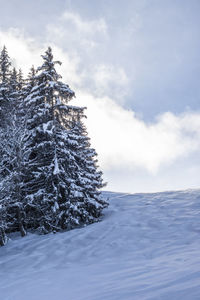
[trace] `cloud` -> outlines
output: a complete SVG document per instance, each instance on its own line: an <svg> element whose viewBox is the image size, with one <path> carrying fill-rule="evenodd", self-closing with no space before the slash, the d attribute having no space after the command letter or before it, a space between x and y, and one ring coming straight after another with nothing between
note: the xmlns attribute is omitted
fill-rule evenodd
<svg viewBox="0 0 200 300"><path fill-rule="evenodd" d="M7 48L9 53L10 58L13 60L13 65L18 68L22 66L23 70L27 74L29 70L32 65L36 65L38 64L40 60L41 50L44 50L41 46L37 44L37 42L29 37L25 37L25 33L15 28L11 28L8 30L4 31L0 31L0 46L1 50L2 48L5 44Z"/></svg>
<svg viewBox="0 0 200 300"><path fill-rule="evenodd" d="M77 96L83 104L88 106L88 118L87 123L89 132L92 139L92 144L98 149L101 166L106 170L125 168L131 170L140 168L154 174L162 167L171 164L179 158L189 156L200 148L200 113L184 113L177 116L169 112L165 113L158 117L156 123L148 124L142 120L137 118L133 111L124 109L112 99L107 97L101 98L97 98L92 95L82 92Z"/></svg>
<svg viewBox="0 0 200 300"><path fill-rule="evenodd" d="M106 63L105 60L108 54L105 45L110 39L106 21L102 18L94 19L92 20L84 19L79 15L73 12L65 11L63 14L51 23L47 25L46 33L46 39L52 43L56 44L59 48L64 50L73 60L79 61L77 65L77 72L82 79L75 83L77 88L83 88L89 92L91 92L97 96L114 96L118 102L123 103L125 97L129 91L129 80L127 75L122 66Z"/></svg>
<svg viewBox="0 0 200 300"><path fill-rule="evenodd" d="M41 44L36 40L26 36L24 32L19 30L15 28L11 28L5 31L0 31L0 48L2 49L5 44L6 46L10 57L14 66L18 68L22 68L25 75L27 75L32 65L36 67L40 65L42 61L41 55L46 51L47 47L51 45L53 49L54 56L58 58L61 62L65 62L61 66L58 72L62 73L64 78L69 81L71 85L75 86L81 83L82 77L77 71L79 60L77 57L72 57L62 50L62 48L57 47L54 43L50 43L45 41Z"/></svg>
<svg viewBox="0 0 200 300"><path fill-rule="evenodd" d="M66 22L66 21L71 23L76 27L79 32L82 32L87 34L94 35L98 32L102 33L106 35L107 33L107 28L105 20L102 18L101 18L97 20L91 20L87 21L82 19L79 14L74 13L67 11L65 11L60 18L60 20Z"/></svg>
<svg viewBox="0 0 200 300"><path fill-rule="evenodd" d="M110 92L112 91L112 95L116 100L119 99L118 102L123 103L124 100L127 93L129 82L129 80L123 68L117 68L112 65L107 65L101 64L96 66L93 70L92 76L94 81L95 90L94 91L96 95L101 96L107 95L111 94Z"/></svg>
<svg viewBox="0 0 200 300"><path fill-rule="evenodd" d="M87 114L88 117L86 121L92 144L98 152L100 165L107 174L124 169L134 176L136 171L144 175L147 173L152 175L159 174L160 170L171 166L181 159L191 159L197 152L200 147L200 136L199 132L200 124L200 113L196 112L186 112L178 115L168 112L161 115L152 123L148 123L137 117L133 110L127 110L120 104L125 96L129 86L129 79L123 68L116 65L103 63L99 60L94 64L95 59L93 51L101 40L102 36L108 36L107 27L102 20L87 21L82 19L76 14L66 14L64 13L58 23L48 25L46 39L42 42L31 38L24 33L16 29L12 29L5 31L0 31L0 47L6 44L10 56L15 58L14 62L17 67L21 67L26 74L33 63L36 67L41 64L41 60L40 56L50 43L53 48L55 59L64 62L59 70L64 79L76 93L77 97L74 103L79 105L88 107ZM64 29L67 24L71 24L71 31ZM88 47L81 50L82 46L90 45L94 46ZM72 47L64 46L64 43L70 45L72 42ZM91 31L93 25L95 34ZM125 177L119 180L126 180Z"/></svg>
<svg viewBox="0 0 200 300"><path fill-rule="evenodd" d="M53 21L47 25L46 29L47 35L47 39L54 40L58 44L68 49L68 51L91 53L93 49L98 47L101 42L107 37L107 26L105 20L102 18L94 20L84 20L77 14L69 11L65 11L57 18Z"/></svg>

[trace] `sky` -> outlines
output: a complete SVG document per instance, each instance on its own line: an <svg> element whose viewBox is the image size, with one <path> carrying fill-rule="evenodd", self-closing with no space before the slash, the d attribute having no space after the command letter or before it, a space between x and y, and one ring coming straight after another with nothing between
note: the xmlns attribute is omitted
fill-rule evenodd
<svg viewBox="0 0 200 300"><path fill-rule="evenodd" d="M104 174L104 180L108 183L106 189L121 192L150 192L196 188L200 188L200 86L199 82L200 74L200 0L194 0L92 0L36 0L32 1L22 0L10 0L6 2L0 0L0 48L6 45L13 64L27 74L33 63L37 68L41 63L41 56L48 46L52 47L55 59L62 61L62 66L57 69L63 79L76 93L76 98L73 102L74 105L87 106L87 118L86 123L91 141L98 154L99 165Z"/></svg>

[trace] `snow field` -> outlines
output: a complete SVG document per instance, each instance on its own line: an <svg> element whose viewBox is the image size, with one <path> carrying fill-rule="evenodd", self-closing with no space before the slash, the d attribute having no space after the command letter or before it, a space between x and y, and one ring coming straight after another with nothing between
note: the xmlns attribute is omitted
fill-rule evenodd
<svg viewBox="0 0 200 300"><path fill-rule="evenodd" d="M109 197L110 207L104 210L103 222L66 232L41 236L30 234L24 238L14 236L5 247L0 247L0 300L7 300L116 300L171 299L200 300L200 190L187 190L189 191L170 192L150 194L124 194L104 192L104 198Z"/></svg>

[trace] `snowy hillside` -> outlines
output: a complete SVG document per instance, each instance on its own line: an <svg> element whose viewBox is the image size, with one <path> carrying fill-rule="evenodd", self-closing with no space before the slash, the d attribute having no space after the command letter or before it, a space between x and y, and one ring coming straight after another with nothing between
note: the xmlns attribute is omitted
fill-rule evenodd
<svg viewBox="0 0 200 300"><path fill-rule="evenodd" d="M39 236L30 234L23 239L15 237L4 247L0 247L0 300L7 300L111 300L176 299L185 299L189 300L200 299L200 190L192 191L171 192L151 194L138 194L132 195L126 194L104 193L105 197L110 197L110 206L105 212L102 222L91 225L84 228L54 235Z"/></svg>

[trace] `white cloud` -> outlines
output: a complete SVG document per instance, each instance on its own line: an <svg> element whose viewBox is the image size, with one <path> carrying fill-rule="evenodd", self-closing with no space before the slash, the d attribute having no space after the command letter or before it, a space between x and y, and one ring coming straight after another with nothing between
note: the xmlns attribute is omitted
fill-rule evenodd
<svg viewBox="0 0 200 300"><path fill-rule="evenodd" d="M104 169L126 168L134 170L139 167L147 170L152 173L156 173L160 167L170 164L181 157L185 157L197 150L200 146L200 113L188 113L177 116L169 112L160 116L155 124L147 124L136 117L133 111L129 111L125 109L108 97L100 98L95 98L94 96L81 92L78 96L83 104L88 106L88 118L87 123L89 131L93 144L98 149L101 164Z"/></svg>
<svg viewBox="0 0 200 300"><path fill-rule="evenodd" d="M88 106L87 115L88 115L87 124L89 133L92 139L92 144L96 149L99 154L100 164L103 169L107 171L123 168L126 168L133 171L139 168L152 174L156 174L161 169L175 162L181 158L192 156L200 147L200 113L184 113L177 116L169 112L162 115L157 118L156 122L149 124L136 117L133 111L125 109L115 101L115 92L113 97L106 97L105 94L110 95L109 90L109 86L118 91L127 86L128 78L122 69L113 67L105 64L98 67L90 68L90 74L87 76L87 70L80 72L81 61L82 57L72 54L60 46L56 46L52 43L54 51L54 58L63 61L61 72L65 81L70 84L71 88L79 87L76 92L78 99L74 101L79 105ZM45 50L50 39L39 45L35 40L25 37L25 35L17 30L12 29L5 32L0 31L0 47L6 44L10 56L14 58L18 67L22 67L26 73L33 64L40 65L41 60L40 56ZM95 87L94 92L90 89L84 88L84 83L88 81L92 77ZM81 21L75 18L75 24L78 29ZM85 24L84 32L90 32ZM104 93L100 92L104 89Z"/></svg>
<svg viewBox="0 0 200 300"><path fill-rule="evenodd" d="M47 39L54 40L57 44L62 45L68 49L68 51L73 50L72 52L77 52L77 50L82 52L86 52L86 53L90 52L100 44L103 39L107 38L107 26L105 20L102 18L95 20L83 20L78 14L67 11L65 11L61 16L52 22L47 25Z"/></svg>
<svg viewBox="0 0 200 300"><path fill-rule="evenodd" d="M67 11L65 11L61 17L61 21L65 21L70 22L81 32L92 35L96 34L96 32L99 32L105 34L107 33L107 26L105 20L102 18L101 18L97 20L83 20L78 14Z"/></svg>
<svg viewBox="0 0 200 300"><path fill-rule="evenodd" d="M92 77L94 81L94 88L93 93L94 91L96 95L100 96L109 95L113 94L112 95L118 102L123 103L123 102L128 90L129 80L123 68L117 68L112 65L106 65L100 64L102 65L98 65L94 68L92 73Z"/></svg>
<svg viewBox="0 0 200 300"><path fill-rule="evenodd" d="M114 96L119 103L123 103L124 100L129 90L129 80L125 71L121 66L105 63L105 59L108 53L107 51L102 58L102 53L105 49L104 45L109 38L109 34L105 20L101 18L94 20L89 20L81 18L78 14L66 11L58 18L54 22L47 25L47 39L57 45L61 49L65 49L65 52L73 59L78 61L81 56L81 59L77 65L77 72L81 80L76 83L77 88L83 88L89 92L91 92L97 96Z"/></svg>
<svg viewBox="0 0 200 300"><path fill-rule="evenodd" d="M13 62L14 66L19 68L22 67L25 73L28 73L32 65L37 65L40 61L41 50L43 51L44 49L36 43L37 42L29 37L25 37L24 33L14 28L12 28L6 31L0 31L0 45L1 49L5 44L7 48L9 53L10 58L14 61Z"/></svg>
<svg viewBox="0 0 200 300"><path fill-rule="evenodd" d="M6 46L10 57L14 66L18 68L22 68L24 74L28 74L29 71L32 65L36 67L40 65L42 61L41 56L45 52L47 48L50 44L44 40L43 44L39 43L35 40L28 37L22 32L14 28L4 31L0 31L0 48L2 49L5 44ZM82 77L80 73L79 75L77 69L79 62L78 57L72 57L70 56L60 48L51 43L51 47L53 48L53 52L55 57L62 62L65 62L59 68L58 72L62 73L63 77L70 82L71 85L75 86L81 83Z"/></svg>

